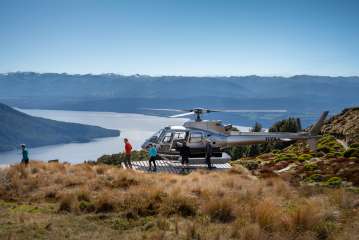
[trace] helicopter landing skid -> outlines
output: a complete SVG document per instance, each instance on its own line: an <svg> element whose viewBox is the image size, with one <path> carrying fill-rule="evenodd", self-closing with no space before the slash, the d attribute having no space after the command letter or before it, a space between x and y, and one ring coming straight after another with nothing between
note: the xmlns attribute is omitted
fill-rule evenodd
<svg viewBox="0 0 359 240"><path fill-rule="evenodd" d="M214 164L224 164L228 163L231 159L231 158L227 153L223 152L221 157L214 157L216 156L211 157L211 163ZM174 163L180 163L181 161L181 157L177 156L171 155L160 154L161 159L164 160ZM189 158L189 165L200 165L207 164L206 161L206 159L202 157L203 158Z"/></svg>
<svg viewBox="0 0 359 240"><path fill-rule="evenodd" d="M156 160L156 170L155 172L180 174L189 173L196 170L202 169L207 170L208 168L206 164L194 164L186 166L182 166L182 165L179 161L167 160ZM145 172L149 172L154 173L153 171L149 171L149 165L148 161L133 161L132 164L133 169L138 171ZM231 165L228 163L224 163L220 164L212 164L212 169L210 170L218 171L223 170L227 170L231 168Z"/></svg>

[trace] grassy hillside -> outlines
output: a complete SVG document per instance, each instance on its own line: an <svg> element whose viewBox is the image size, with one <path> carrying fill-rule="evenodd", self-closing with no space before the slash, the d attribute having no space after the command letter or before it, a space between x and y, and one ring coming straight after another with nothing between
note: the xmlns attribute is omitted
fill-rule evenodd
<svg viewBox="0 0 359 240"><path fill-rule="evenodd" d="M75 141L82 142L88 141L93 138L103 137L118 136L120 131L106 129L94 126L90 126L81 124L60 122L37 117L33 117L15 110L5 105L0 103L0 151L5 151L14 149L22 143L26 143L29 147L34 147L53 144L73 142Z"/></svg>
<svg viewBox="0 0 359 240"><path fill-rule="evenodd" d="M18 165L0 171L0 239L243 239L247 240L282 239L334 239L338 240L353 239L359 235L358 194L341 188L314 187L310 186L294 187L279 178L257 179L240 166L236 166L231 170L223 172L198 171L185 176L179 175L140 173L106 165L74 165L53 163L49 164L32 162L28 168Z"/></svg>

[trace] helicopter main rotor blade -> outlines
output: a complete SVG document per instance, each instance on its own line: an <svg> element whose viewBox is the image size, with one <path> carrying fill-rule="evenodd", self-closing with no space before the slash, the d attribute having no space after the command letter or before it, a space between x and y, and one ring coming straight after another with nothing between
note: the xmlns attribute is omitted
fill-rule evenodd
<svg viewBox="0 0 359 240"><path fill-rule="evenodd" d="M169 116L171 118L183 117L186 116L193 115L196 113L192 112L188 112L186 113L180 114Z"/></svg>
<svg viewBox="0 0 359 240"><path fill-rule="evenodd" d="M161 111L165 111L176 112L187 112L191 110L172 109L158 108L142 108L145 110Z"/></svg>
<svg viewBox="0 0 359 240"><path fill-rule="evenodd" d="M285 113L288 111L284 109L272 109L270 110L208 110L211 112L220 112L237 113Z"/></svg>

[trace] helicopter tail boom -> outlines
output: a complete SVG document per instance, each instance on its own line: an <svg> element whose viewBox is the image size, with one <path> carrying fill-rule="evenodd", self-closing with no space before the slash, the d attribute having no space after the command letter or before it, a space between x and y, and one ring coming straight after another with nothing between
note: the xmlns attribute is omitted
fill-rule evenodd
<svg viewBox="0 0 359 240"><path fill-rule="evenodd" d="M310 134L316 136L314 135L318 135L320 132L325 120L328 115L329 111L324 111L326 112L323 112L317 122L313 125L309 131Z"/></svg>

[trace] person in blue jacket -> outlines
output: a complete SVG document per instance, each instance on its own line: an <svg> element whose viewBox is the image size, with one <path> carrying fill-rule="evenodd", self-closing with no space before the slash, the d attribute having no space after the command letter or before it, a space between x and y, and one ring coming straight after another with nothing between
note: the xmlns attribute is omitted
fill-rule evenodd
<svg viewBox="0 0 359 240"><path fill-rule="evenodd" d="M157 150L155 146L151 144L150 143L148 153L150 157L149 162L149 171L151 171L152 167L152 162L154 167L153 170L154 171L156 171L157 170L156 166L156 162L155 161L157 157Z"/></svg>
<svg viewBox="0 0 359 240"><path fill-rule="evenodd" d="M26 164L24 165L28 165L29 161L28 151L25 144L21 144L22 154L22 159L21 163Z"/></svg>

